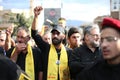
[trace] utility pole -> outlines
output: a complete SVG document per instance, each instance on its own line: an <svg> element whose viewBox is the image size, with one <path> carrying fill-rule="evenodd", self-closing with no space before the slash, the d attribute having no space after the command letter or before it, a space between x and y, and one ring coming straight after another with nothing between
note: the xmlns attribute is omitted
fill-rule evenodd
<svg viewBox="0 0 120 80"><path fill-rule="evenodd" d="M33 16L33 4L34 0L30 0L30 16Z"/></svg>

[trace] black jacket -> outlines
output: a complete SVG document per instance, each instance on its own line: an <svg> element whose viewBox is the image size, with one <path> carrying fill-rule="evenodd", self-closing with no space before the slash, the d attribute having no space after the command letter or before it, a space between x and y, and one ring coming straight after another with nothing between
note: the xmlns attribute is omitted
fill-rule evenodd
<svg viewBox="0 0 120 80"><path fill-rule="evenodd" d="M42 66L41 68L42 64L41 57L41 53L40 49L36 47L32 47L33 56L34 62L34 66L35 76L35 80L38 80L38 76L40 71L42 71ZM24 54L21 52L18 57L16 62L17 66L18 64L22 70L25 71L25 64L26 54ZM5 54L9 57L10 57L12 52L14 48L13 46L11 49L9 49L6 53L8 54Z"/></svg>
<svg viewBox="0 0 120 80"><path fill-rule="evenodd" d="M28 77L25 72L21 70L19 66L17 65L7 57L3 55L0 54L0 80L19 80L21 74L22 72L25 76L23 77L27 79L25 80L29 80L25 77Z"/></svg>
<svg viewBox="0 0 120 80"><path fill-rule="evenodd" d="M108 62L104 61L102 61L98 63L94 65L94 66L87 70L83 71L77 76L76 80L120 80L120 64L112 65L106 63Z"/></svg>
<svg viewBox="0 0 120 80"><path fill-rule="evenodd" d="M74 79L78 73L82 71L84 69L86 69L93 65L96 61L97 63L97 61L102 59L101 51L98 46L94 52L93 52L88 48L86 44L84 44L79 47L74 49L72 55L71 54L69 64L71 75L71 77Z"/></svg>
<svg viewBox="0 0 120 80"><path fill-rule="evenodd" d="M37 45L41 50L43 54L42 55L43 69L43 80L48 80L46 79L47 77L47 72L48 62L48 58L50 49L50 45L44 41L43 41L42 37L38 34L37 35L37 31L35 30L31 30L32 32L32 34L31 34ZM66 48L67 53L68 57L68 61L69 59L69 57L72 52L72 49Z"/></svg>

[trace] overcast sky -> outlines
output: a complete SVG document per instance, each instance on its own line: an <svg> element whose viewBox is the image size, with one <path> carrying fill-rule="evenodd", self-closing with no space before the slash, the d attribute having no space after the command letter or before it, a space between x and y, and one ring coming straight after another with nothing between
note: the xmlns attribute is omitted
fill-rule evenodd
<svg viewBox="0 0 120 80"><path fill-rule="evenodd" d="M94 21L92 20L98 16L107 15L111 14L110 13L110 4L109 0L76 0L76 3L68 3L70 4L64 3L64 5L65 9L61 12L63 12L63 15L61 15L67 17L65 18L69 18L85 21L91 21L89 22Z"/></svg>
<svg viewBox="0 0 120 80"><path fill-rule="evenodd" d="M109 15L110 13L110 0L62 0L63 5L61 10L62 14L61 12L62 17L65 17L67 19L72 19L76 20L87 21L92 22L94 18L98 17L96 16ZM30 5L29 1L31 0L0 0L0 6L3 6L5 10L6 9L16 8L23 9L28 9L29 7L29 3ZM41 0L42 2L44 0ZM35 1L40 1L38 0Z"/></svg>

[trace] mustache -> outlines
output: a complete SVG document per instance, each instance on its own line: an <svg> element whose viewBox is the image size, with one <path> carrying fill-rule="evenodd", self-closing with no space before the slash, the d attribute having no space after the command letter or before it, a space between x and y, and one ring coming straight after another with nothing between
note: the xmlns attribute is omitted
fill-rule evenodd
<svg viewBox="0 0 120 80"><path fill-rule="evenodd" d="M60 39L54 38L51 40L58 40Z"/></svg>
<svg viewBox="0 0 120 80"><path fill-rule="evenodd" d="M17 43L23 43L21 41L17 41Z"/></svg>
<svg viewBox="0 0 120 80"><path fill-rule="evenodd" d="M105 50L109 50L105 47L102 47L101 49L102 51Z"/></svg>
<svg viewBox="0 0 120 80"><path fill-rule="evenodd" d="M27 44L27 42L18 41L15 43L22 43Z"/></svg>

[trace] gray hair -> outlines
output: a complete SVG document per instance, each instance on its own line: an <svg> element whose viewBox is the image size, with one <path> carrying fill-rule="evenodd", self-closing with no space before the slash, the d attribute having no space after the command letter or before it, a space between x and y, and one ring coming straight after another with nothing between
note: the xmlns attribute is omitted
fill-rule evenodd
<svg viewBox="0 0 120 80"><path fill-rule="evenodd" d="M25 30L28 35L30 36L30 32L28 28L23 26L21 27L20 27L17 29L17 34L18 32L18 31L23 30Z"/></svg>
<svg viewBox="0 0 120 80"><path fill-rule="evenodd" d="M91 30L95 29L99 29L100 30L99 26L96 24L93 24L89 25L83 28L84 37L86 34L90 34Z"/></svg>

